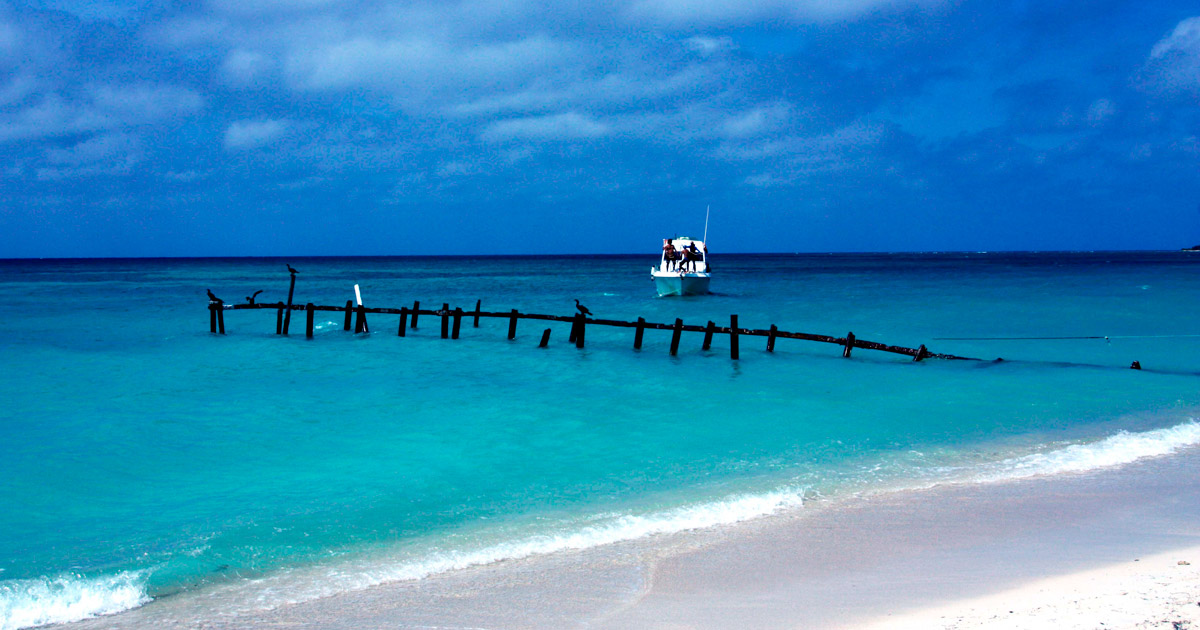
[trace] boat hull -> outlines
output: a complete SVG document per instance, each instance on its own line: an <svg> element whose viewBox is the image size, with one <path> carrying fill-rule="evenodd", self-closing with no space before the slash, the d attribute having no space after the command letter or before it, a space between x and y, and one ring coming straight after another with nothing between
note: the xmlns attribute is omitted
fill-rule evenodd
<svg viewBox="0 0 1200 630"><path fill-rule="evenodd" d="M710 278L708 274L657 274L653 274L659 296L672 296L701 295L709 293Z"/></svg>

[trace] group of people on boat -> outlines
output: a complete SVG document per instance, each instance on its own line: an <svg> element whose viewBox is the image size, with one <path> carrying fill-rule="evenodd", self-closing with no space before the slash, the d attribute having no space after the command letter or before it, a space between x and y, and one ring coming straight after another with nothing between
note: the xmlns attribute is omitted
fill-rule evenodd
<svg viewBox="0 0 1200 630"><path fill-rule="evenodd" d="M666 267L666 271L691 272L696 272L696 263L704 260L707 250L706 245L703 252L696 246L695 242L690 242L685 246L678 249L674 246L673 239L664 239L663 252L663 257Z"/></svg>

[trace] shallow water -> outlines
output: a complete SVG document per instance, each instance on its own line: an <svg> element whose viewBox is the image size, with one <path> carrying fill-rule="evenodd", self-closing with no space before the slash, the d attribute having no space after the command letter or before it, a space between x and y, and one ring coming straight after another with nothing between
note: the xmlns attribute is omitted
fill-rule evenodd
<svg viewBox="0 0 1200 630"><path fill-rule="evenodd" d="M397 316L372 316L369 336L342 332L341 313L318 313L316 339L304 340L302 312L287 338L274 335L274 311L227 311L225 337L209 334L205 288L233 303L261 288L260 303L286 299L288 277L281 259L0 261L0 300L10 313L0 356L8 372L0 384L4 436L0 449L0 529L0 629L43 624L125 609L177 592L211 592L216 606L237 612L508 558L750 518L801 504L805 497L927 484L946 479L985 480L1111 465L1200 442L1195 416L1200 358L1200 327L1191 316L1200 287L1195 254L1171 253L715 256L714 296L656 299L647 271L653 257L598 257L584 265L555 258L316 258L286 260L298 269L296 303L344 304L359 283L367 306L472 306L481 298L484 310L572 314L576 297L601 318L726 324L734 312L742 325L858 338L987 359L979 362L927 361L859 349L846 361L836 346L784 339L768 354L761 338L742 338L740 361L729 360L727 338L700 351L701 334L686 333L678 357L668 357L669 332L648 330L642 351L632 351L632 330L589 327L583 351L566 344L568 324L554 323L549 349L536 348L544 322L522 321L515 342L505 339L506 319L465 325L461 340L441 340L437 318L423 316L418 330L396 337ZM1008 339L1016 337L1101 337L1097 339Z"/></svg>

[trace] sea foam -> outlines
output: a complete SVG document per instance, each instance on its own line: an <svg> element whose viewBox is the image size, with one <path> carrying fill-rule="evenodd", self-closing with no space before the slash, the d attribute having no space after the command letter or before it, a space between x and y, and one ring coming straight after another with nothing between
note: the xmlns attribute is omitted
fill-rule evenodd
<svg viewBox="0 0 1200 630"><path fill-rule="evenodd" d="M144 575L139 572L123 572L115 575L94 577L67 575L50 578L8 580L0 582L0 630L13 630L55 623L65 623L102 615L111 614L134 608L149 601L145 586Z"/></svg>
<svg viewBox="0 0 1200 630"><path fill-rule="evenodd" d="M1076 473L1124 465L1144 458L1168 455L1188 447L1200 445L1200 422L1192 419L1178 425L1137 433L1122 431L1096 442L1072 444L1046 451L1005 459L988 467L975 479L984 482L997 481L1067 473Z"/></svg>

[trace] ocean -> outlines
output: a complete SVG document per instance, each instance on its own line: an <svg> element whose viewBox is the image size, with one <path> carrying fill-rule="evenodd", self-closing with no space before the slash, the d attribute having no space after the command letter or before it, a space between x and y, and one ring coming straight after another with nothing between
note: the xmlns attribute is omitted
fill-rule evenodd
<svg viewBox="0 0 1200 630"><path fill-rule="evenodd" d="M750 520L849 495L1095 470L1199 445L1200 254L1176 252L721 255L714 251L713 295L659 299L647 272L657 256L269 258L0 261L0 299L7 323L0 339L0 630L30 627L112 614L175 597L204 597L207 609L233 616L400 580L415 580L464 567ZM295 303L345 304L358 283L367 307L441 306L571 315L577 298L599 318L727 325L733 313L743 326L844 336L982 359L978 361L923 360L859 348L846 360L838 346L780 338L770 354L762 337L742 337L740 359L731 361L727 336L702 351L702 334L684 333L678 356L669 356L670 331L647 331L641 351L632 349L633 329L589 326L583 350L567 343L569 323L522 321L512 342L504 319L465 320L460 340L442 340L438 318L422 316L419 329L397 336L398 315L371 315L365 336L342 331L342 313L318 312L314 339L304 337L304 313L294 314L289 337L276 336L274 310L226 311L224 336L209 333L206 288L232 304L260 289L259 303L287 299L287 262L298 269ZM548 348L537 348L545 327L553 329Z"/></svg>

